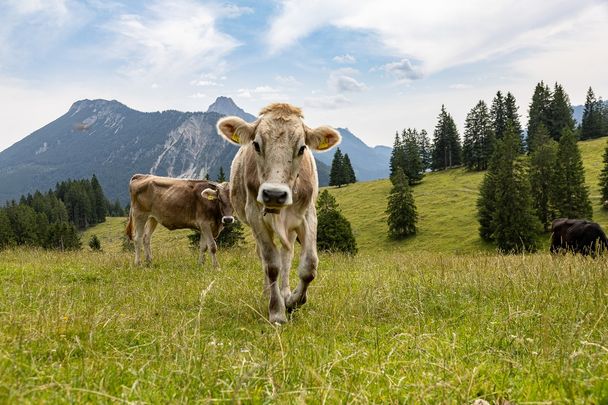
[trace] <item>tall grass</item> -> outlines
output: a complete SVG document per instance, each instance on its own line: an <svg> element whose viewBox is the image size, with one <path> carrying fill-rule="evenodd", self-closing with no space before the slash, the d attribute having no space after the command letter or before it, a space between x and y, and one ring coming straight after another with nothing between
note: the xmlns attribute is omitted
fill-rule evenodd
<svg viewBox="0 0 608 405"><path fill-rule="evenodd" d="M154 403L207 401L350 402L465 403L477 398L518 403L540 401L600 403L608 399L608 267L605 261L540 254L529 256L459 256L430 253L364 253L354 257L322 255L318 278L312 284L308 303L292 315L290 323L279 328L268 324L260 265L249 248L220 252L221 272L196 267L196 253L183 246L157 246L154 265L147 268L133 267L131 253L94 252L60 253L21 249L3 252L0 279L0 403L78 402L147 402Z"/></svg>

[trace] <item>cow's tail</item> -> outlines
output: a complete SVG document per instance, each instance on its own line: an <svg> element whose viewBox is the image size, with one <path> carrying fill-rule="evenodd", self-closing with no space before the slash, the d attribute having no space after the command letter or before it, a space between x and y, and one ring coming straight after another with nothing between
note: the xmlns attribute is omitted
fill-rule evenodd
<svg viewBox="0 0 608 405"><path fill-rule="evenodd" d="M128 238L132 241L133 239L133 221L132 208L130 208L129 213L128 221L125 229L125 233Z"/></svg>

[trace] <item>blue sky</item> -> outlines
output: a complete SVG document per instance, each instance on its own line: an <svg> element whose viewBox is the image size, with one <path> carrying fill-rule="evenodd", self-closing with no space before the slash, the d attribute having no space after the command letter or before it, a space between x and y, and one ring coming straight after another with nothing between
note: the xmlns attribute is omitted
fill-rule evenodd
<svg viewBox="0 0 608 405"><path fill-rule="evenodd" d="M405 127L426 128L431 134L442 103L462 128L466 114L480 98L490 102L496 90L510 91L516 96L524 122L532 91L538 81L563 84L573 104L583 104L587 87L592 86L597 94L608 98L608 4L605 0L551 1L451 1L397 2L393 0L223 1L171 0L166 1L74 0L0 0L0 151L66 112L74 101L85 98L115 99L141 111L165 110L204 111L219 94L232 97L238 105L254 115L269 102L286 101L302 107L307 121L311 126L323 124L346 127L370 145L392 144L395 131Z"/></svg>

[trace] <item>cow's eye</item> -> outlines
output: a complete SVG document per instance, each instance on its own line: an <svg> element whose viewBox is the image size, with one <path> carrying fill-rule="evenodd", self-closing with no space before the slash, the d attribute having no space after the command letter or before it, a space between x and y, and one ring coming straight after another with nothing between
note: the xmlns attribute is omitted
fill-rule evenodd
<svg viewBox="0 0 608 405"><path fill-rule="evenodd" d="M260 146L258 142L256 141L254 141L252 142L255 150L259 155L261 152Z"/></svg>
<svg viewBox="0 0 608 405"><path fill-rule="evenodd" d="M298 152L298 156L302 156L306 148L306 145L302 145L299 150Z"/></svg>

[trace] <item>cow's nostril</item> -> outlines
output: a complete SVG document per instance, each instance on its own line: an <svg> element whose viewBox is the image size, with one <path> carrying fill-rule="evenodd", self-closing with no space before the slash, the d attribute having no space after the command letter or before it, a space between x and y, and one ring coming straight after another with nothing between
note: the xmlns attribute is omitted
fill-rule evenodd
<svg viewBox="0 0 608 405"><path fill-rule="evenodd" d="M230 224L234 222L234 218L229 216L227 216L222 218L222 222L225 224Z"/></svg>
<svg viewBox="0 0 608 405"><path fill-rule="evenodd" d="M264 203L267 203L271 201L271 197L270 193L266 190L263 190L262 192L262 196Z"/></svg>
<svg viewBox="0 0 608 405"><path fill-rule="evenodd" d="M282 204L284 204L287 199L287 192L281 192L277 197L277 203Z"/></svg>

